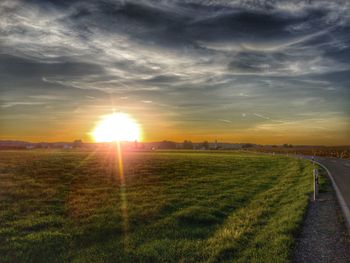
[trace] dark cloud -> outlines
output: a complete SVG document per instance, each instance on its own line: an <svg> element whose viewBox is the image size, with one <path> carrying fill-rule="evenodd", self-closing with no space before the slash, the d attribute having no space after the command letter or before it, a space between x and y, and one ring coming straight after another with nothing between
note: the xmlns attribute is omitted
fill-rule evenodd
<svg viewBox="0 0 350 263"><path fill-rule="evenodd" d="M175 83L182 80L183 79L179 76L171 74L163 74L161 75L156 75L150 78L145 80L146 82L153 83Z"/></svg>
<svg viewBox="0 0 350 263"><path fill-rule="evenodd" d="M103 67L95 64L90 63L76 62L71 62L67 61L51 63L42 63L35 61L23 58L13 56L5 55L0 55L0 74L5 76L8 75L15 77L20 76L24 78L32 78L36 77L41 78L45 76L81 76L95 74L103 74L104 72Z"/></svg>
<svg viewBox="0 0 350 263"><path fill-rule="evenodd" d="M289 58L285 54L281 53L276 53L252 52L241 52L236 55L234 60L229 64L229 69L235 72L250 73L260 73L279 70L287 60Z"/></svg>

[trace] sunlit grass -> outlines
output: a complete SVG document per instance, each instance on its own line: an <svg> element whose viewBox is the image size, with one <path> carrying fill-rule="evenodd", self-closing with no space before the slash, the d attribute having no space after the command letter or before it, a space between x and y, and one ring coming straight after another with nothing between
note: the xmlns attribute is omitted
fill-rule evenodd
<svg viewBox="0 0 350 263"><path fill-rule="evenodd" d="M125 190L125 201L121 198L118 162L114 152L95 152L33 151L0 152L0 262L199 262L221 262L225 261L246 262L287 262L290 258L294 234L301 222L309 193L312 189L312 167L306 161L278 156L270 156L241 153L206 152L175 152L125 153L124 160ZM123 211L123 205L127 210L127 230Z"/></svg>

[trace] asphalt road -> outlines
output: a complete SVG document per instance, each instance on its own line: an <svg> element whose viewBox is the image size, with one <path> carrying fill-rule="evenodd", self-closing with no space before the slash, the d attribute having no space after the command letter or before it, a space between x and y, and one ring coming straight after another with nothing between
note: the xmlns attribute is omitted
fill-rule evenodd
<svg viewBox="0 0 350 263"><path fill-rule="evenodd" d="M316 161L322 164L328 169L332 176L341 193L348 208L350 209L350 160L334 158L315 157L315 161ZM306 158L311 159L311 156Z"/></svg>
<svg viewBox="0 0 350 263"><path fill-rule="evenodd" d="M344 214L346 223L348 227L350 233L350 160L334 158L314 157L315 161L321 164L326 168L327 168L332 177L333 185L337 194L339 202ZM312 157L310 156L301 156L304 158L312 160Z"/></svg>

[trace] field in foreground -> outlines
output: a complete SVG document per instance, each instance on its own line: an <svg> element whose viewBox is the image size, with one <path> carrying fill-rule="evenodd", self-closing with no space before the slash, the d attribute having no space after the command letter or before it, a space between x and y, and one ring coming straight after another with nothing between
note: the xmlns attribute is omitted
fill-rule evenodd
<svg viewBox="0 0 350 263"><path fill-rule="evenodd" d="M223 262L227 261L242 262L288 262L291 258L295 232L302 220L312 185L312 167L307 161L279 156L268 156L243 153L207 152L130 152L124 154L124 185L119 172L118 159L114 152L78 152L41 150L35 151L0 151L0 262Z"/></svg>

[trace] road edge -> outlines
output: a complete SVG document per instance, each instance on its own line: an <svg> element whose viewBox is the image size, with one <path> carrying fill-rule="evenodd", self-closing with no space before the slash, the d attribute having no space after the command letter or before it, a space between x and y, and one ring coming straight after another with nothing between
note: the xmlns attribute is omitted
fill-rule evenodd
<svg viewBox="0 0 350 263"><path fill-rule="evenodd" d="M329 177L331 180L334 190L335 190L338 201L343 213L343 214L345 218L345 222L349 233L350 235L350 211L346 204L344 199L333 177L330 172L326 166L317 161L313 161L316 163L326 170L326 173L327 171Z"/></svg>

